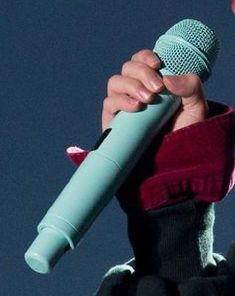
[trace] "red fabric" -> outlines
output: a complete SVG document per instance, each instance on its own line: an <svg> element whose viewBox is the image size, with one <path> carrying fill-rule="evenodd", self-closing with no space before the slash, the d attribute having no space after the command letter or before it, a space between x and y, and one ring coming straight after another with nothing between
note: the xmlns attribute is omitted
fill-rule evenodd
<svg viewBox="0 0 235 296"><path fill-rule="evenodd" d="M235 129L234 110L230 107L217 103L209 102L211 116L206 120L164 135L161 140L159 135L137 165L118 192L117 196L123 208L127 210L138 206L145 210L155 209L164 206L175 203L188 198L194 198L198 200L209 202L215 202L221 200L228 192L231 188L234 182L233 174L234 164L234 141ZM83 151L75 153L68 153L71 159L78 165L83 161L88 152Z"/></svg>
<svg viewBox="0 0 235 296"><path fill-rule="evenodd" d="M78 147L74 146L73 147L69 147L66 151L66 152L68 156L75 164L79 166L83 161L87 155L88 155L89 151L86 151Z"/></svg>

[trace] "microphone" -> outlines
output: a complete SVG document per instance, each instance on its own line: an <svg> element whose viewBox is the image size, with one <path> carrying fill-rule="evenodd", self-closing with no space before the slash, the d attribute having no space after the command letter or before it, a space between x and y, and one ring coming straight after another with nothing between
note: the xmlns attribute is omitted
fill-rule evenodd
<svg viewBox="0 0 235 296"><path fill-rule="evenodd" d="M181 102L179 98L167 92L157 95L154 101L139 112L129 113L121 111L115 117L92 152L90 152L48 211L38 226L38 235L25 254L25 259L28 265L35 271L41 273L49 273L65 252L70 249L74 249L99 214L109 202L153 139L168 120L172 117L179 107ZM200 76L201 80L205 81L210 75L219 50L219 43L213 31L199 21L190 19L180 21L158 39L153 50L159 57L163 66L159 73L163 75L179 75L189 73L194 73Z"/></svg>

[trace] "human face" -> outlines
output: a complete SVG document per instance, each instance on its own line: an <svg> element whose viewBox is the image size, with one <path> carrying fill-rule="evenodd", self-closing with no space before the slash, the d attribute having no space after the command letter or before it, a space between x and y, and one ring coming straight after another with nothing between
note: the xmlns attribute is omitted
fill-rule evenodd
<svg viewBox="0 0 235 296"><path fill-rule="evenodd" d="M232 11L235 15L235 0L231 0L231 5Z"/></svg>

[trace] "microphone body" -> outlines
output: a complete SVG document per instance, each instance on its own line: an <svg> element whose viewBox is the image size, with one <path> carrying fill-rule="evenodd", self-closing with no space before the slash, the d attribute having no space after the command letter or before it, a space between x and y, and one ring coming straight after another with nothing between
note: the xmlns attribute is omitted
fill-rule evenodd
<svg viewBox="0 0 235 296"><path fill-rule="evenodd" d="M25 260L32 269L41 273L48 273L68 249L74 249L99 214L112 198L138 160L162 127L173 115L179 107L181 99L169 93L165 92L156 96L155 100L141 111L132 113L120 112L115 116L108 129L103 136L100 145L89 154L77 170L48 211L38 226L38 235L26 253ZM162 75L177 75L192 72L198 74L203 81L208 78L218 50L218 43L213 32L209 28L197 21L191 20L184 20L175 25L162 36L157 42L154 49L162 61L164 66L160 71ZM207 32L206 41L210 37L211 42L208 46L208 51L193 42L187 40L185 31L191 30L190 26L202 30ZM172 43L178 48L176 53L171 48ZM173 67L171 57L172 53L174 61ZM205 43L203 38L199 43ZM168 48L171 53L169 57Z"/></svg>

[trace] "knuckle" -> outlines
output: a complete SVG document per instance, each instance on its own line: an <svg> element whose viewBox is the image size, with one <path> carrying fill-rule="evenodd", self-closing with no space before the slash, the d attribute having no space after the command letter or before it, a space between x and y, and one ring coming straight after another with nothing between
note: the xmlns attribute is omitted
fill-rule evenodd
<svg viewBox="0 0 235 296"><path fill-rule="evenodd" d="M107 88L108 90L112 89L113 86L115 82L119 77L119 75L115 75L111 76L108 80L107 84Z"/></svg>
<svg viewBox="0 0 235 296"><path fill-rule="evenodd" d="M195 83L199 83L200 79L198 75L194 73L189 73L182 76L188 77L187 78Z"/></svg>
<svg viewBox="0 0 235 296"><path fill-rule="evenodd" d="M191 85L192 88L196 90L200 90L198 89L202 88L202 84L201 80L199 76L193 73L189 73L188 75L187 73L187 79L185 79L185 84Z"/></svg>
<svg viewBox="0 0 235 296"><path fill-rule="evenodd" d="M153 52L151 50L147 49L143 49L139 51L132 56L132 59L135 60L144 60L148 58L148 57L153 55Z"/></svg>
<svg viewBox="0 0 235 296"><path fill-rule="evenodd" d="M142 99L143 95L141 95L142 92L142 94L146 93L146 97L147 95L146 89L143 84L143 83L137 80L135 82L130 85L130 95L132 95L136 96L136 94L138 99L139 95Z"/></svg>
<svg viewBox="0 0 235 296"><path fill-rule="evenodd" d="M117 112L117 108L116 104L117 102L111 97L107 96L103 101L103 105L102 112L103 116L112 116Z"/></svg>
<svg viewBox="0 0 235 296"><path fill-rule="evenodd" d="M109 97L108 96L104 98L103 103L103 109L106 110L108 109L109 103Z"/></svg>
<svg viewBox="0 0 235 296"><path fill-rule="evenodd" d="M150 56L151 55L152 57L153 53L150 49L142 49L141 51L140 49L140 53L139 51L140 55L145 56Z"/></svg>
<svg viewBox="0 0 235 296"><path fill-rule="evenodd" d="M143 84L138 80L134 80L136 81L133 81L132 85L131 83L130 86L131 92L134 93L138 92L143 88Z"/></svg>
<svg viewBox="0 0 235 296"><path fill-rule="evenodd" d="M108 96L104 98L103 103L103 110L105 111L109 110L109 105L110 107L109 100L110 100Z"/></svg>
<svg viewBox="0 0 235 296"><path fill-rule="evenodd" d="M123 66L122 64L121 74L124 75L129 72L130 71L128 71L132 62L131 61L127 61L125 62L124 62Z"/></svg>

